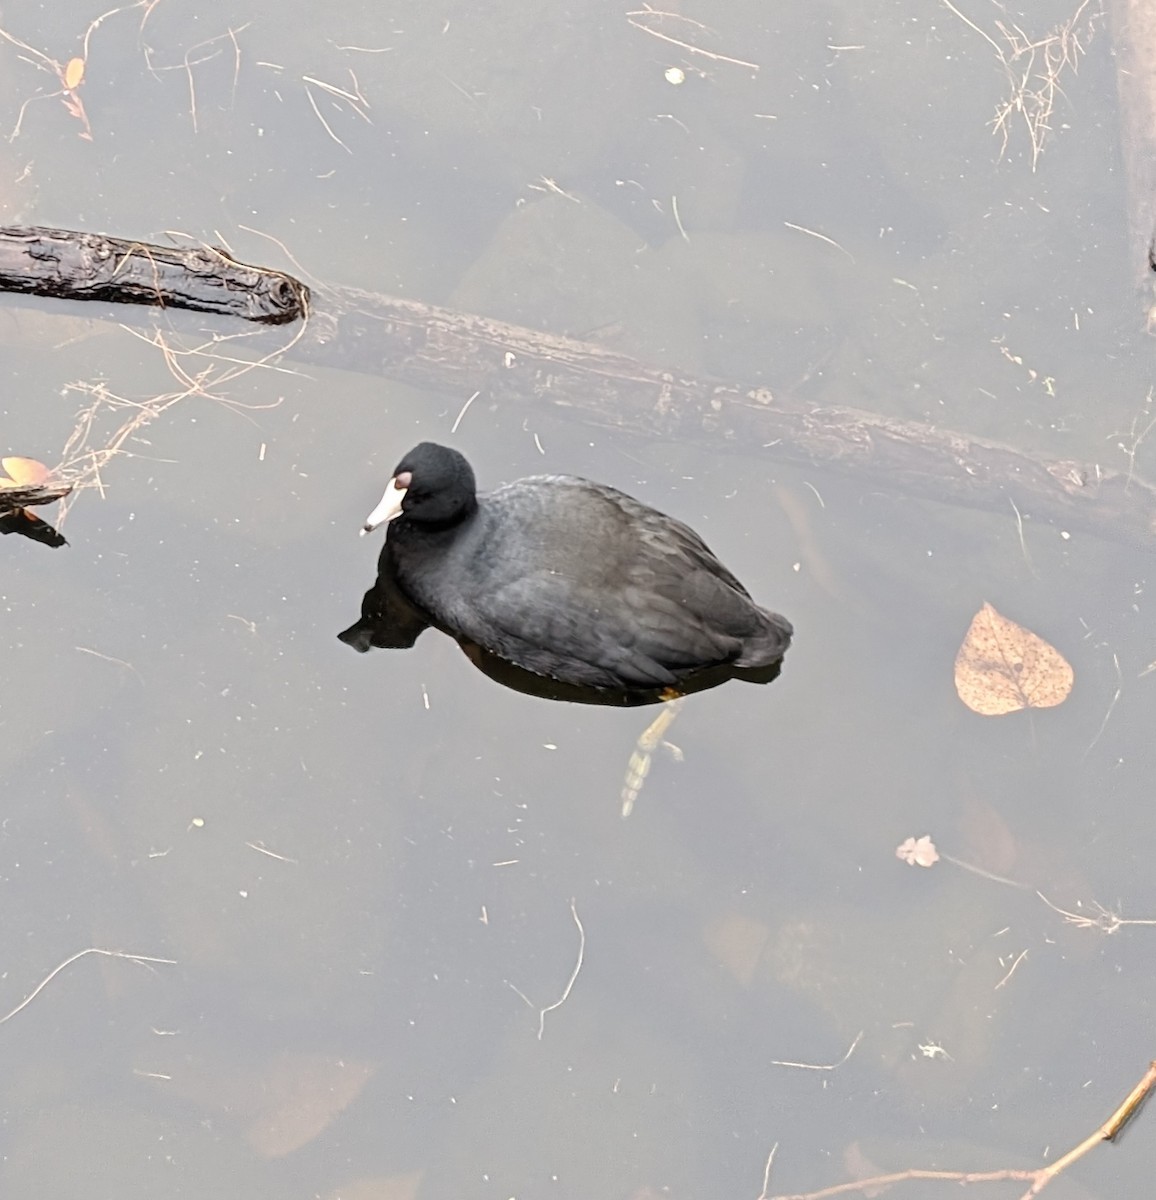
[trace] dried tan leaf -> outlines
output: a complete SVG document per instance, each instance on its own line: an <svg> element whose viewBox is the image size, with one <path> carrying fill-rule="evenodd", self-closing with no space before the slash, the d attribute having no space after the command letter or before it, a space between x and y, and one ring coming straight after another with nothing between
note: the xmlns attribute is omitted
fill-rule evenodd
<svg viewBox="0 0 1156 1200"><path fill-rule="evenodd" d="M74 56L66 65L62 78L65 89L70 91L75 89L83 81L85 70L85 59Z"/></svg>
<svg viewBox="0 0 1156 1200"><path fill-rule="evenodd" d="M955 686L960 699L972 710L983 715L1001 715L1026 708L1044 708L1061 704L1071 692L1074 676L1071 666L1055 648L1035 634L1005 617L986 602L972 621L955 660Z"/></svg>
<svg viewBox="0 0 1156 1200"><path fill-rule="evenodd" d="M0 487L24 487L41 485L49 478L51 471L46 465L34 459L16 456L0 458L0 465L9 477L0 477Z"/></svg>

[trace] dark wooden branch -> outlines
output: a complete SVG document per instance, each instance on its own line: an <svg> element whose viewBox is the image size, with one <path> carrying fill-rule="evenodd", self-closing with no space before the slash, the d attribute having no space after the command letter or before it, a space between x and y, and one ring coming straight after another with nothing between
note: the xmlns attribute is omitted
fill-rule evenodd
<svg viewBox="0 0 1156 1200"><path fill-rule="evenodd" d="M229 315L267 324L283 324L305 315L309 292L299 281L284 273L239 263L223 250L206 246L176 249L99 235L40 227L0 227L0 291L16 291L57 298L166 306Z"/></svg>
<svg viewBox="0 0 1156 1200"><path fill-rule="evenodd" d="M9 512L31 506L44 505L60 499L67 495L73 490L71 483L59 482L50 484L31 486L0 486L0 513Z"/></svg>

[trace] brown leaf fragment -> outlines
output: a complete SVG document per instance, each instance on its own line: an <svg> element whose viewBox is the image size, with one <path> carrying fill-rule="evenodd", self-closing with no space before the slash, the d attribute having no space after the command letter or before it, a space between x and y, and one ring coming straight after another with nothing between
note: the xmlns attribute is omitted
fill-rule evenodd
<svg viewBox="0 0 1156 1200"><path fill-rule="evenodd" d="M705 941L708 949L741 985L749 986L753 980L761 955L770 935L770 929L763 923L740 913L732 913L725 916L706 931Z"/></svg>
<svg viewBox="0 0 1156 1200"><path fill-rule="evenodd" d="M283 1053L270 1064L261 1083L262 1110L245 1131L246 1140L259 1156L270 1159L285 1156L307 1144L327 1128L359 1095L373 1073L373 1066L367 1062L346 1059L340 1060L325 1055Z"/></svg>
<svg viewBox="0 0 1156 1200"><path fill-rule="evenodd" d="M856 1141L846 1147L843 1154L844 1169L853 1180L864 1180L884 1174L879 1167L863 1150L860 1143ZM885 1193L886 1187L868 1187L860 1189L862 1194L870 1200Z"/></svg>
<svg viewBox="0 0 1156 1200"><path fill-rule="evenodd" d="M986 602L972 621L955 660L955 686L960 699L972 710L982 715L1001 715L1026 708L1046 708L1061 704L1070 693L1074 678L1072 667L1056 649L1037 635L1005 617Z"/></svg>

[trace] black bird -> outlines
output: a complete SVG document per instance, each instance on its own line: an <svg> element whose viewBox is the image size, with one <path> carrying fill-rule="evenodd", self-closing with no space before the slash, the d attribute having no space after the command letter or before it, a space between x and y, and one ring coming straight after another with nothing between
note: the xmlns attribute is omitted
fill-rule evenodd
<svg viewBox="0 0 1156 1200"><path fill-rule="evenodd" d="M528 477L479 496L470 463L455 450L424 441L400 461L378 507L366 518L363 534L389 522L376 585L365 594L361 619L338 637L362 653L373 647L406 648L430 625L456 638L476 665L503 682L541 695L619 704L648 703L699 690L735 677L763 683L775 677L794 630L785 618L758 605L691 528L609 486L566 475Z"/></svg>

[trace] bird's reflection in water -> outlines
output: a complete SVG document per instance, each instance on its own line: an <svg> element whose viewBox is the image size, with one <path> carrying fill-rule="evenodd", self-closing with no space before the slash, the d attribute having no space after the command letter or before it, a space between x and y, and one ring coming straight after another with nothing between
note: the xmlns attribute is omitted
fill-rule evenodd
<svg viewBox="0 0 1156 1200"><path fill-rule="evenodd" d="M52 526L27 509L18 507L10 510L0 510L0 535L17 534L53 548L58 548L68 544L66 539Z"/></svg>
<svg viewBox="0 0 1156 1200"><path fill-rule="evenodd" d="M662 704L663 709L640 735L628 763L621 792L622 817L628 817L642 788L655 750L663 741L685 697L735 679L758 684L770 683L781 673L781 660L760 668L738 668L728 665L712 666L680 679L676 687L646 688L599 688L562 682L528 671L498 657L475 643L455 637L464 654L478 670L501 685L530 696L575 703L622 707ZM372 649L408 649L432 622L401 593L391 573L386 569L363 597L361 619L337 635L341 641L363 654Z"/></svg>
<svg viewBox="0 0 1156 1200"><path fill-rule="evenodd" d="M682 675L674 686L596 687L557 680L519 667L450 630L442 630L456 639L470 661L491 679L514 690L546 699L619 707L632 707L670 701L711 688L733 679L759 684L772 682L781 672L781 659L760 667L737 668L732 664L717 664ZM341 641L363 654L374 648L409 649L424 630L438 625L415 607L402 592L388 566L364 595L360 620L337 635Z"/></svg>

